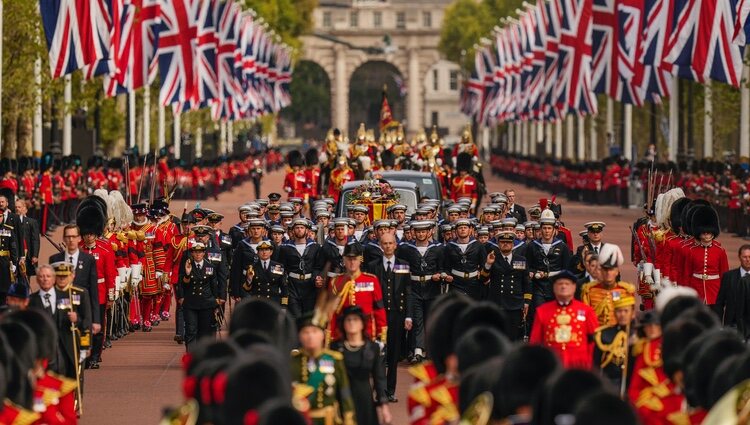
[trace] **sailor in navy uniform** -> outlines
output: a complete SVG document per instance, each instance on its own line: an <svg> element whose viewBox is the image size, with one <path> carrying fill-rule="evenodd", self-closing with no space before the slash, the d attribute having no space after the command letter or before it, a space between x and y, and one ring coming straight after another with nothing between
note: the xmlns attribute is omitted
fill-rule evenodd
<svg viewBox="0 0 750 425"><path fill-rule="evenodd" d="M312 224L307 219L295 219L291 229L291 238L279 246L278 253L279 262L287 273L289 298L289 311L296 318L300 318L304 314L314 310L317 294L313 272L313 268L321 246L307 236Z"/></svg>
<svg viewBox="0 0 750 425"><path fill-rule="evenodd" d="M206 247L203 243L195 242L190 248L190 257L180 269L180 273L178 283L175 289L178 303L182 305L185 324L185 344L189 352L197 341L204 337L213 335L215 323L214 310L222 304L225 296L217 278L217 271L214 265L205 259Z"/></svg>
<svg viewBox="0 0 750 425"><path fill-rule="evenodd" d="M258 298L264 298L275 302L284 307L288 304L288 292L284 269L283 265L270 259L274 250L273 244L268 240L264 240L259 243L257 247L258 256L253 266L247 270L246 279L243 283L242 289L251 297Z"/></svg>

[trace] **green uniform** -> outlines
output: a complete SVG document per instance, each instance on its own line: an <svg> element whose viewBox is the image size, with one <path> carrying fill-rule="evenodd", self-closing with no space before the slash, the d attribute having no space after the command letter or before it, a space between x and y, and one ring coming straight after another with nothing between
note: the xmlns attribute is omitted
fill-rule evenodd
<svg viewBox="0 0 750 425"><path fill-rule="evenodd" d="M292 379L294 383L307 385L313 389L312 393L307 397L310 407L309 416L312 420L314 425L332 425L336 424L355 425L354 404L346 372L342 354L329 350L323 350L317 358L310 357L303 351L293 353L291 360L291 367Z"/></svg>

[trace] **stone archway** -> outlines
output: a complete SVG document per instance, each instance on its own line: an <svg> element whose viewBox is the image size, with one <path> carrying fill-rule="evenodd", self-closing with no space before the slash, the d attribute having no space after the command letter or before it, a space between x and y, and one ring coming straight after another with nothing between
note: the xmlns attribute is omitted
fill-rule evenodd
<svg viewBox="0 0 750 425"><path fill-rule="evenodd" d="M349 113L348 128L351 134L355 133L360 123L364 122L367 128L378 128L380 112L382 101L382 91L385 84L387 88L387 95L394 119L400 121L404 121L406 112L405 103L406 98L400 93L399 80L401 85L405 84L406 80L400 70L394 65L388 62L380 60L372 60L365 62L354 70L351 76L349 84Z"/></svg>
<svg viewBox="0 0 750 425"><path fill-rule="evenodd" d="M294 125L296 135L305 139L315 139L320 140L324 139L326 132L331 126L331 80L326 70L319 63L309 60L301 60L295 65L290 91L292 98L292 102L290 106L281 111L281 117Z"/></svg>

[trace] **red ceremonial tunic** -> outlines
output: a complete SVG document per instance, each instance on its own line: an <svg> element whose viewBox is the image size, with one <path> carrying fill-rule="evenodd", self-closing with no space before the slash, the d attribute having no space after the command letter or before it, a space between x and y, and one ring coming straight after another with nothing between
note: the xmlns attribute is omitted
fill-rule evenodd
<svg viewBox="0 0 750 425"><path fill-rule="evenodd" d="M478 185L475 178L466 174L465 176L456 176L451 179L451 193L454 201L464 197L472 199L472 203L475 203L478 197Z"/></svg>
<svg viewBox="0 0 750 425"><path fill-rule="evenodd" d="M300 170L296 171L291 171L286 174L284 181L283 188L287 192L289 197L299 197L305 199L309 196L310 181L305 170Z"/></svg>
<svg viewBox="0 0 750 425"><path fill-rule="evenodd" d="M99 237L93 247L86 246L82 241L79 246L83 251L95 257L96 263L99 304L107 304L109 290L114 291L116 282L117 274L115 263L115 255L110 242Z"/></svg>
<svg viewBox="0 0 750 425"><path fill-rule="evenodd" d="M588 369L592 368L594 344L591 339L599 325L595 311L589 306L580 301L573 299L567 306L563 306L555 300L543 304L537 308L529 343L542 345L550 349L557 354L566 368L577 368Z"/></svg>
<svg viewBox="0 0 750 425"><path fill-rule="evenodd" d="M135 240L131 241L132 245L131 264L141 263L142 267L143 278L140 290L142 295L155 295L162 292L162 288L157 279L157 272L163 272L165 265L165 255L163 247L162 232L159 231L154 224L148 222L140 226L134 223L130 227L135 231L136 235Z"/></svg>
<svg viewBox="0 0 750 425"><path fill-rule="evenodd" d="M384 341L387 330L386 315L382 298L382 291L380 283L376 276L368 273L360 273L353 279L347 274L338 276L333 280L330 289L333 293L340 296L341 300L331 319L331 332L332 340L339 339L338 322L338 317L347 306L358 305L362 310L365 316L365 329L372 339L380 339Z"/></svg>
<svg viewBox="0 0 750 425"><path fill-rule="evenodd" d="M688 283L688 286L692 287L698 292L699 296L706 304L710 305L715 304L721 281L721 276L728 271L728 261L726 251L713 240L710 245L704 246L703 244L697 243L690 247L685 256L683 271L683 275Z"/></svg>

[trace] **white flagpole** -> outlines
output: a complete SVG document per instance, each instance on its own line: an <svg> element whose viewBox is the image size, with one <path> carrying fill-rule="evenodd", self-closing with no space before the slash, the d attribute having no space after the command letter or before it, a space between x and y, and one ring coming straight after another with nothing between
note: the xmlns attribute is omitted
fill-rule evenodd
<svg viewBox="0 0 750 425"><path fill-rule="evenodd" d="M202 156L203 142L203 131L201 127L200 126L196 129L195 138L195 143L194 150L195 148L194 157L197 158L201 158Z"/></svg>
<svg viewBox="0 0 750 425"><path fill-rule="evenodd" d="M160 149L166 147L165 134L166 131L165 126L165 107L159 102L158 109L158 127L157 144L157 148Z"/></svg>
<svg viewBox="0 0 750 425"><path fill-rule="evenodd" d="M743 65L742 76L742 83L740 89L741 94L740 113L740 131L739 154L740 158L746 157L750 157L750 89L747 85L750 80L750 67L747 65Z"/></svg>
<svg viewBox="0 0 750 425"><path fill-rule="evenodd" d="M180 153L181 147L181 131L180 114L176 112L173 112L173 137L174 151L174 155L176 159L180 159L181 151Z"/></svg>
<svg viewBox="0 0 750 425"><path fill-rule="evenodd" d="M574 118L572 114L568 114L565 118L566 134L566 142L565 157L568 159L573 160L575 155L574 144L575 144L574 137L574 124L575 126Z"/></svg>
<svg viewBox="0 0 750 425"><path fill-rule="evenodd" d="M669 110L669 127L668 150L668 159L676 162L678 146L678 130L679 102L679 80L675 76L672 80L672 86Z"/></svg>
<svg viewBox="0 0 750 425"><path fill-rule="evenodd" d="M150 100L150 89L149 85L145 85L143 95L143 124L142 153L146 154L150 152L150 142L151 124L150 117L151 119Z"/></svg>
<svg viewBox="0 0 750 425"><path fill-rule="evenodd" d="M591 116L590 138L589 143L590 143L589 150L589 159L595 162L598 158L598 151L597 138L598 140L596 116Z"/></svg>
<svg viewBox="0 0 750 425"><path fill-rule="evenodd" d="M227 122L222 120L219 125L220 132L219 141L219 155L224 155L227 151Z"/></svg>
<svg viewBox="0 0 750 425"><path fill-rule="evenodd" d="M39 158L42 154L43 144L43 130L42 101L42 91L41 87L42 81L42 60L38 57L35 61L34 71L35 83L34 113L33 118L33 155Z"/></svg>
<svg viewBox="0 0 750 425"><path fill-rule="evenodd" d="M233 153L234 143L233 122L234 121L228 121L227 124L227 136L228 152L229 154Z"/></svg>
<svg viewBox="0 0 750 425"><path fill-rule="evenodd" d="M135 93L130 91L127 95L128 105L128 118L129 116L128 125L129 136L128 145L130 149L136 146L136 110Z"/></svg>
<svg viewBox="0 0 750 425"><path fill-rule="evenodd" d="M70 75L66 75L64 78L64 108L63 129L62 152L63 156L71 155L72 151L72 115L71 111L72 93L72 80Z"/></svg>
<svg viewBox="0 0 750 425"><path fill-rule="evenodd" d="M562 155L563 147L562 149L563 141L563 120L559 119L554 123L555 127L555 144L554 149L555 153L554 158L558 159L562 159Z"/></svg>
<svg viewBox="0 0 750 425"><path fill-rule="evenodd" d="M632 127L632 116L633 108L632 104L624 104L624 128L623 133L624 137L623 152L624 157L631 161L632 158L632 144L633 140Z"/></svg>
<svg viewBox="0 0 750 425"><path fill-rule="evenodd" d="M577 120L577 139L576 143L577 151L577 160L581 161L585 160L585 119L583 115L578 115Z"/></svg>

